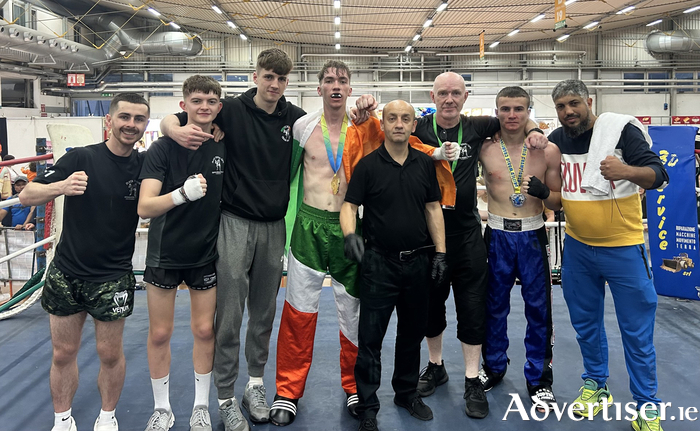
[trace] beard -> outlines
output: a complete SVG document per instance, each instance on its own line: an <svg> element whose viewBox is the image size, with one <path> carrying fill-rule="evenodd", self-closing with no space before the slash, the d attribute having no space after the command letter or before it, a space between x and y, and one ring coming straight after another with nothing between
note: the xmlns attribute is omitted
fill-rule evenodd
<svg viewBox="0 0 700 431"><path fill-rule="evenodd" d="M588 130L590 125L590 118L588 115L586 118L581 120L578 125L573 127L569 127L564 124L562 124L563 129L567 136L571 138L576 138Z"/></svg>

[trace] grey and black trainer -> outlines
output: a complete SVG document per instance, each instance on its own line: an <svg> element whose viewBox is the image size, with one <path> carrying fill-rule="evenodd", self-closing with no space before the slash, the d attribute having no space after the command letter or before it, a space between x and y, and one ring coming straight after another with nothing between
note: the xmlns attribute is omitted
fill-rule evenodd
<svg viewBox="0 0 700 431"><path fill-rule="evenodd" d="M225 431L249 431L250 429L249 425L242 413L235 398L226 401L226 402L219 406L219 413L222 421L225 427Z"/></svg>
<svg viewBox="0 0 700 431"><path fill-rule="evenodd" d="M245 390L242 402L242 406L248 411L251 421L258 423L265 423L269 421L270 412L270 408L266 400L266 391L264 385L248 385Z"/></svg>

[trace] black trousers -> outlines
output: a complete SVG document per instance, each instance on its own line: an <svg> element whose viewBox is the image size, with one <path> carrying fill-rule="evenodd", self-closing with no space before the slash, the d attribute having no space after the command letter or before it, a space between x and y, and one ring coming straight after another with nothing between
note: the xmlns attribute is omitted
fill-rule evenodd
<svg viewBox="0 0 700 431"><path fill-rule="evenodd" d="M361 419L375 417L379 409L380 405L376 392L380 386L381 376L381 352L382 344L394 307L398 317L392 385L397 397L403 400L411 399L416 396L420 369L420 349L427 325L429 290L431 285L430 274L430 261L428 253L420 253L408 260L400 261L398 254L390 255L367 249L362 260L359 288L360 296L359 340L357 361L355 367L355 377L358 391L359 403L357 411Z"/></svg>

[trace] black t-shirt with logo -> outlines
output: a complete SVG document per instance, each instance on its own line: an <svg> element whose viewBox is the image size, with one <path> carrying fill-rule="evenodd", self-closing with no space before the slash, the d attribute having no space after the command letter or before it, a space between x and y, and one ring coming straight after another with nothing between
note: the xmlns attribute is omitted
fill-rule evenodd
<svg viewBox="0 0 700 431"><path fill-rule="evenodd" d="M482 116L468 117L461 115L461 123L463 132L459 160L453 174L456 185L456 204L454 209L445 209L443 213L445 221L446 236L458 235L475 228L482 228L476 200L476 188L477 164L481 147L484 140L500 130L500 125L498 119L494 117ZM435 134L432 114L418 119L415 134L423 143L438 147L438 138ZM442 141L458 142L459 125L449 129L444 129L437 125L438 134L445 130L446 136Z"/></svg>
<svg viewBox="0 0 700 431"><path fill-rule="evenodd" d="M225 141L229 166L225 170L221 209L245 219L264 222L281 220L285 216L288 204L290 191L290 172L293 143L292 134L292 126L297 119L305 115L305 111L289 102L282 96L278 102L274 112L270 114L255 105L254 98L257 93L257 88L251 88L237 98L227 97L222 99L223 107L214 122L225 132ZM187 113L177 114L182 126L187 123Z"/></svg>
<svg viewBox="0 0 700 431"><path fill-rule="evenodd" d="M207 192L203 198L177 206L164 214L152 219L149 229L146 265L150 267L172 269L200 267L214 261L218 256L216 248L220 214L220 204L224 178L225 158L225 142L206 141L198 150L190 150L180 146L170 138L164 137L154 142L146 153L146 158L140 177L141 181L148 178L163 182L160 195L165 195L181 187L189 176L201 173L207 181Z"/></svg>
<svg viewBox="0 0 700 431"><path fill-rule="evenodd" d="M88 177L87 189L83 195L65 197L62 235L56 251L54 262L58 269L66 274L85 281L103 282L116 280L132 269L132 258L135 242L135 232L138 221L137 209L139 184L138 179L144 157L135 151L126 157L117 156L103 143L74 148L59 159L54 166L35 179L36 183L49 184L64 180L76 171L85 171Z"/></svg>

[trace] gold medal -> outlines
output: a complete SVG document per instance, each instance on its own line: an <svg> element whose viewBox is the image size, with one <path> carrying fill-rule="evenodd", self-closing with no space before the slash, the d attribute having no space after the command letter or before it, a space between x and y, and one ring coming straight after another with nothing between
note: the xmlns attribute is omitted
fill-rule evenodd
<svg viewBox="0 0 700 431"><path fill-rule="evenodd" d="M331 183L331 190L334 195L337 195L339 192L340 180L336 172L333 177Z"/></svg>

